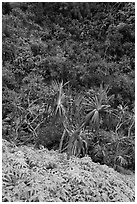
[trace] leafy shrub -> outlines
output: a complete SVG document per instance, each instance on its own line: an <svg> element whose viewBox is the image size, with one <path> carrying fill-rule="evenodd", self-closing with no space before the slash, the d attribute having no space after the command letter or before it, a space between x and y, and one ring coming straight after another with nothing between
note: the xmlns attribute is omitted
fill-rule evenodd
<svg viewBox="0 0 137 204"><path fill-rule="evenodd" d="M60 154L56 151L50 151L46 149L37 150L33 147L23 146L15 149L15 153L11 151L13 145L8 142L3 141L3 179L2 200L6 202L15 202L19 201L26 202L35 202L33 201L42 202L56 201L65 202L77 202L81 201L86 202L86 201L93 202L119 202L126 201L133 202L135 198L134 183L135 185L134 176L132 175L123 175L116 172L111 168L105 165L100 165L93 162L90 157L85 157L81 159L75 157L71 157L69 161L66 154Z"/></svg>

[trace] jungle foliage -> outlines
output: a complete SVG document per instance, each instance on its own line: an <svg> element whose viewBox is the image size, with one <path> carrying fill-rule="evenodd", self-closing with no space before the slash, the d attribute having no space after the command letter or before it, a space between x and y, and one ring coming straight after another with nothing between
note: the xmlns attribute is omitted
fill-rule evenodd
<svg viewBox="0 0 137 204"><path fill-rule="evenodd" d="M100 3L96 2L66 2L10 3L3 2L2 8L2 100L3 138L13 143L18 146L23 145L34 144L37 149L42 145L49 149L60 150L60 152L67 152L68 160L72 156L83 157L86 153L91 157L93 161L108 165L115 168L122 167L134 170L135 166L135 125L134 112L135 90L135 7L134 3L128 2L104 2Z"/></svg>

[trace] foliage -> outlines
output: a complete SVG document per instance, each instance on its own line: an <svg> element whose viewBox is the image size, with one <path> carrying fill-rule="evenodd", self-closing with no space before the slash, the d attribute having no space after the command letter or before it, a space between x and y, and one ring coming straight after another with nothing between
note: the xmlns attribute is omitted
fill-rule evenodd
<svg viewBox="0 0 137 204"><path fill-rule="evenodd" d="M102 130L100 130L97 136L93 135L95 136L90 137L88 144L89 144L88 151L88 155L91 155L91 157L94 162L98 162L102 164L106 164L107 165L115 168L115 165L118 165L127 169L135 169L135 159L134 161L135 153L135 138L133 137L128 138L121 134L120 133L118 134L112 131L110 132ZM119 160L117 163L117 159ZM120 164L119 162L121 160ZM120 158L120 160L119 159L117 158Z"/></svg>
<svg viewBox="0 0 137 204"><path fill-rule="evenodd" d="M105 89L102 88L102 85L99 90L99 93L94 96L93 96L89 98L85 98L85 103L84 103L87 114L88 113L85 118L85 126L87 123L91 124L92 128L96 130L100 129L99 128L101 118L101 114L106 113L104 112L109 112L110 105L108 105L108 103L111 98L112 97L107 97L107 91L108 87Z"/></svg>
<svg viewBox="0 0 137 204"><path fill-rule="evenodd" d="M81 159L75 157L71 157L71 159L67 161L66 154L60 154L56 151L50 151L45 148L38 150L34 149L33 146L28 146L16 147L12 144L3 139L3 179L2 198L3 202L51 202L49 201L58 202L56 201L65 202L134 202L135 198L135 191L134 186L135 182L133 174L129 175L120 174L105 165L100 165L93 162L90 157L85 157Z"/></svg>
<svg viewBox="0 0 137 204"><path fill-rule="evenodd" d="M113 166L119 162L122 168L125 163L128 168L134 169L135 159L134 151L135 131L134 108L135 92L135 5L131 2L34 2L10 3L3 2L2 7L2 61L3 69L2 74L3 90L2 94L3 116L3 138L18 145L26 144L30 143L34 144L39 148L41 144L49 149L60 149L61 152L67 151L68 158L74 155L79 157L84 156L86 152L91 156L94 161Z"/></svg>

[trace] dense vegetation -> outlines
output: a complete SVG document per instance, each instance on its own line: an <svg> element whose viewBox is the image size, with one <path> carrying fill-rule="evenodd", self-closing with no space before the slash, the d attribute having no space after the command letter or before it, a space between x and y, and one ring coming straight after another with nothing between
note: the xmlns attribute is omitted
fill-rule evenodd
<svg viewBox="0 0 137 204"><path fill-rule="evenodd" d="M85 3L69 2L55 3L57 2L27 3L5 3L2 4L2 70L2 103L3 139L15 144L17 146L34 144L35 149L46 148L49 150L59 150L60 153L67 152L67 159L71 160L72 156L81 157L88 155L93 161L112 167L118 171L123 171L129 169L134 171L135 167L135 126L134 111L135 89L135 3L127 2L89 2Z"/></svg>
<svg viewBox="0 0 137 204"><path fill-rule="evenodd" d="M57 151L51 150L50 151L45 148L41 150L37 150L32 147L24 146L16 147L12 144L4 140L3 143L3 194L2 196L3 202L84 202L82 201L89 202L135 202L135 185L134 174L128 175L121 174L117 172L112 168L110 168L106 165L102 165L92 162L91 157L85 157L81 158L72 157L68 161L66 153L58 153L58 149Z"/></svg>

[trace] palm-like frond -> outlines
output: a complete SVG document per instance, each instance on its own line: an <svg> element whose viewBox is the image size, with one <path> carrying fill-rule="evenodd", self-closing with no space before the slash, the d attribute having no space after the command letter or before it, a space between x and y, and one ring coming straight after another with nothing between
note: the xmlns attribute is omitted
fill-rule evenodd
<svg viewBox="0 0 137 204"><path fill-rule="evenodd" d="M114 162L115 164L119 164L121 166L126 166L128 162L127 161L122 155L119 155L115 157Z"/></svg>
<svg viewBox="0 0 137 204"><path fill-rule="evenodd" d="M52 84L52 86L54 90L57 94L56 99L54 110L54 114L55 116L59 115L60 117L65 116L66 112L65 106L64 105L66 97L63 89L64 86L69 83L70 82L68 82L63 85L63 81L60 83L56 81L53 81Z"/></svg>
<svg viewBox="0 0 137 204"><path fill-rule="evenodd" d="M104 112L108 112L108 111L110 107L111 106L107 104L111 98L112 97L107 97L107 92L101 88L100 89L99 93L92 97L85 98L85 102L83 104L85 107L86 112L88 112L88 113L85 118L85 120L83 124L84 125L88 124L90 121L94 126L96 128L100 127L99 126L100 119L100 115Z"/></svg>

